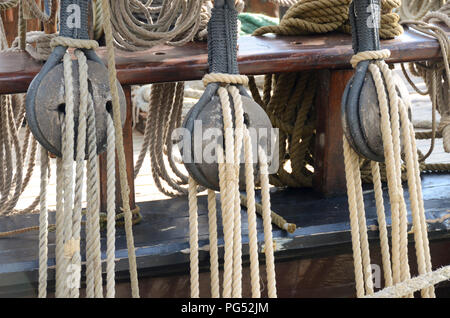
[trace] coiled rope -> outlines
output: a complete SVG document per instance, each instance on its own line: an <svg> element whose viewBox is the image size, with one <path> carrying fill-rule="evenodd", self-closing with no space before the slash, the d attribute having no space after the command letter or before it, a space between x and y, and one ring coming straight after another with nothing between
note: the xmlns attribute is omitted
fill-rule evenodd
<svg viewBox="0 0 450 318"><path fill-rule="evenodd" d="M404 0L401 5L399 9L397 10L400 17L402 21L407 20L421 20L425 15L431 11L435 11L441 7L446 3L446 0L429 0L425 1L421 0Z"/></svg>
<svg viewBox="0 0 450 318"><path fill-rule="evenodd" d="M428 12L423 19L423 21L417 21L405 20L402 23L418 31L436 38L440 45L442 55L443 59L436 61L429 61L413 63L409 63L409 69L412 75L422 77L428 90L422 92L411 80L403 64L402 69L406 78L413 88L421 95L429 95L433 106L433 113L430 149L424 158L428 157L434 149L435 138L437 133L442 135L445 152L450 152L450 99L449 95L450 87L450 41L447 34L439 27L430 23L440 22L450 28L450 3L446 3L440 10L436 11ZM441 122L437 128L435 114L436 110L441 114Z"/></svg>

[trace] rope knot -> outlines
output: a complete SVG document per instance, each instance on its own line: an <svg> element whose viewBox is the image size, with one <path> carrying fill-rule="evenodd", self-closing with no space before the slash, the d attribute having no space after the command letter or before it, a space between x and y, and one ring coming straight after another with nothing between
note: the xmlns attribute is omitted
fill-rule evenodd
<svg viewBox="0 0 450 318"><path fill-rule="evenodd" d="M247 85L248 83L248 77L243 75L236 74L216 73L211 73L205 75L202 80L204 85L205 86L206 86L210 83L219 83L234 84Z"/></svg>
<svg viewBox="0 0 450 318"><path fill-rule="evenodd" d="M98 42L94 40L86 40L76 39L65 37L59 36L52 39L50 44L52 49L53 49L57 46L62 46L75 48L82 49L97 49L99 46Z"/></svg>
<svg viewBox="0 0 450 318"><path fill-rule="evenodd" d="M353 68L356 68L359 62L369 60L376 60L385 59L390 57L390 51L386 49L382 49L384 50L372 51L368 51L360 52L356 54L351 58L350 62Z"/></svg>

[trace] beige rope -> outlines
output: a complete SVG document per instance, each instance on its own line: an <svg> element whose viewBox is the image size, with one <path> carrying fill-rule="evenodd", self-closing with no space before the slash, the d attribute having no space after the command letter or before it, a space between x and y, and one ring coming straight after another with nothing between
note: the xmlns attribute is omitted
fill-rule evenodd
<svg viewBox="0 0 450 318"><path fill-rule="evenodd" d="M262 200L263 214L264 234L265 248L266 266L267 280L268 296L271 298L277 298L274 256L274 250L272 236L272 226L270 204L269 182L269 178L267 158L265 151L261 146L258 146L259 163L260 171L261 192Z"/></svg>
<svg viewBox="0 0 450 318"><path fill-rule="evenodd" d="M107 197L107 270L106 268L107 275L106 298L115 298L115 238L116 234L115 230L116 222L115 218L116 214L116 207L115 184L116 180L115 167L115 148L114 125L111 117L108 116L107 123Z"/></svg>
<svg viewBox="0 0 450 318"><path fill-rule="evenodd" d="M388 235L386 222L382 187L379 164L376 162L371 161L371 165L373 180L375 197L377 214L380 242L382 258L384 276L385 280L385 286L392 286L393 282L392 277L392 272L390 256Z"/></svg>
<svg viewBox="0 0 450 318"><path fill-rule="evenodd" d="M133 51L142 50L160 44L165 44L179 46L193 40L196 35L206 29L207 21L209 17L203 5L205 1L191 0L163 0L161 5L153 4L151 0L145 4L137 0L129 1L111 1L111 14L108 10L108 16L111 15L112 28L115 44L120 48ZM105 8L103 8L104 19L106 20ZM136 15L139 15L141 19L137 19ZM199 29L201 25L204 29Z"/></svg>
<svg viewBox="0 0 450 318"><path fill-rule="evenodd" d="M447 266L436 270L413 278L402 282L390 287L385 288L368 297L375 298L398 298L406 296L411 294L419 290L426 290L427 288L431 288L435 285L441 282L446 281L450 279L450 266Z"/></svg>
<svg viewBox="0 0 450 318"><path fill-rule="evenodd" d="M56 267L56 282L55 295L58 299L64 297L65 292L64 289L65 285L63 268L57 264L62 264L64 257L64 236L63 227L64 223L63 204L63 188L64 190L63 181L64 177L63 174L62 159L57 157L56 186L56 236L55 257L57 266Z"/></svg>
<svg viewBox="0 0 450 318"><path fill-rule="evenodd" d="M402 21L405 20L420 20L430 11L438 9L441 5L447 1L445 0L429 0L425 1L421 0L409 0L403 1L398 11L398 12Z"/></svg>
<svg viewBox="0 0 450 318"><path fill-rule="evenodd" d="M44 147L40 147L41 149L40 155L41 167L40 199L40 206L39 229L39 288L39 298L45 298L47 295L47 276L48 264L47 266L48 258L48 219L47 200L46 202L47 195L48 173L47 174L48 158L48 154Z"/></svg>
<svg viewBox="0 0 450 318"><path fill-rule="evenodd" d="M218 146L219 178L220 183L222 219L225 245L223 289L223 298L229 298L232 296L233 281L233 276L234 228L234 184L233 180L235 176L234 169L234 149L232 125L232 118L230 105L228 94L225 88L219 87L218 93L222 107L222 112L224 128L225 146L225 154L220 146Z"/></svg>
<svg viewBox="0 0 450 318"><path fill-rule="evenodd" d="M64 218L64 245L69 244L72 238L72 228L73 198L73 169L74 147L74 87L72 71L72 61L68 52L64 56L64 75L65 97L65 111L62 142L62 159L64 182L64 204L63 208ZM65 257L61 260L63 262L55 265L61 267L64 272L64 280L67 280L67 275L70 271L70 259L73 257ZM65 285L64 292L61 296L65 298L69 297L69 286L67 286L67 282L64 282ZM80 89L83 84L80 81ZM80 70L82 66L80 62Z"/></svg>
<svg viewBox="0 0 450 318"><path fill-rule="evenodd" d="M210 261L211 283L211 298L220 298L219 272L218 249L217 236L217 225L216 202L216 196L215 191L208 189L208 209L209 231L209 235Z"/></svg>
<svg viewBox="0 0 450 318"><path fill-rule="evenodd" d="M131 280L132 296L136 298L139 297L139 290L137 274L137 269L132 224L132 215L129 202L129 190L126 169L126 165L123 141L118 90L116 86L116 75L112 28L111 23L110 6L108 0L102 0L102 6L104 17L104 29L107 48L108 62L109 78L112 98L114 127L115 128L116 150L119 166L121 190L121 196L123 204L128 253L130 277Z"/></svg>
<svg viewBox="0 0 450 318"><path fill-rule="evenodd" d="M242 100L238 89L234 86L229 86L228 91L231 95L233 102L235 117L235 124L234 128L235 132L234 141L235 141L234 150L234 167L235 177L233 178L234 182L234 214L233 255L233 298L242 298L242 241L241 218L239 183L240 162L240 158L243 142L244 118L244 113L242 105Z"/></svg>
<svg viewBox="0 0 450 318"><path fill-rule="evenodd" d="M361 297L365 295L364 286L364 280L361 254L360 235L360 231L357 217L358 213L355 184L354 171L354 162L356 158L355 153L349 145L345 137L343 139L344 159L346 179L350 221L352 244L356 290L356 296Z"/></svg>
<svg viewBox="0 0 450 318"><path fill-rule="evenodd" d="M193 178L189 178L189 192L188 196L189 200L189 230L190 262L190 268L191 298L199 298L199 276L198 253L198 217L197 194L197 184Z"/></svg>
<svg viewBox="0 0 450 318"><path fill-rule="evenodd" d="M99 176L98 165L95 116L94 106L91 97L89 101L87 112L88 159L87 164L87 201L86 214L87 218L86 229L86 257L87 261L86 266L86 273L91 272L90 278L87 277L86 288L90 293L87 297L103 298L102 277L101 255L100 244L100 228L99 211L100 207L99 200Z"/></svg>
<svg viewBox="0 0 450 318"><path fill-rule="evenodd" d="M249 237L250 270L251 285L253 298L261 298L258 251L258 244L256 222L256 210L254 182L253 158L251 141L248 129L244 128L244 144L245 166L246 193L247 195L247 210Z"/></svg>

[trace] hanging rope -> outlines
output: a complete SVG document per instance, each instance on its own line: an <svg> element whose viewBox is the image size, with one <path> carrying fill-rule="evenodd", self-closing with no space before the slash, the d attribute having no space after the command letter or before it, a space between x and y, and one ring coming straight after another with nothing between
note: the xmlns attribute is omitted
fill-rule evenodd
<svg viewBox="0 0 450 318"><path fill-rule="evenodd" d="M217 92L222 106L223 123L225 136L224 143L225 152L219 143L216 148L217 158L219 165L219 178L223 229L224 233L224 262L223 297L227 298L231 297L235 298L242 297L242 252L240 215L239 170L239 160L242 147L244 148L248 214L251 277L252 297L260 297L258 249L257 244L256 213L253 172L252 146L249 133L244 123L242 100L238 90L233 84L244 84L248 81L245 76L237 75L211 73L202 78L205 85L214 82L221 82L229 86L219 88ZM267 159L264 151L260 146L258 150L259 156L261 188L266 260L266 267L269 297L276 297L276 282L274 265L269 187ZM196 251L198 247L196 229L197 199L196 201L197 185L190 177L189 190L189 197L191 252L191 296L198 296L198 255ZM215 193L209 189L208 194L208 203L210 222L215 223ZM217 274L211 270L212 279L216 277L211 287L213 297L218 297L217 285L218 286ZM230 105L230 98L233 102L235 122L233 126L233 117ZM213 224L210 228L210 235L216 237L216 231ZM212 239L213 246L217 245L216 238ZM213 261L214 268L216 268L217 261ZM216 252L210 256L214 260Z"/></svg>
<svg viewBox="0 0 450 318"><path fill-rule="evenodd" d="M450 152L450 101L449 97L450 83L450 41L447 34L441 28L430 23L440 22L445 24L450 28L450 3L446 3L440 10L436 11L428 12L423 19L423 21L417 21L405 20L402 23L413 29L433 37L439 42L442 56L442 60L411 63L409 65L409 69L412 75L422 77L428 90L423 92L413 83L405 69L404 65L402 65L403 72L406 78L413 88L421 95L429 95L432 103L433 111L431 138L431 144L430 149L423 159L424 160L433 152L437 132L442 135L445 152ZM441 122L437 128L435 112L437 111L441 114Z"/></svg>
<svg viewBox="0 0 450 318"><path fill-rule="evenodd" d="M126 165L123 141L122 129L120 113L119 97L116 84L116 76L115 57L113 37L113 33L111 23L110 8L110 4L108 0L102 0L102 5L104 17L104 29L107 48L109 78L112 98L113 110L113 118L115 134L116 150L119 167L119 173L121 188L121 198L123 203L125 227L127 242L130 275L132 292L132 296L135 298L139 298L139 288L138 283L136 259L132 225L132 215L129 202L129 189L126 171Z"/></svg>
<svg viewBox="0 0 450 318"><path fill-rule="evenodd" d="M208 1L189 0L157 1L153 5L153 1L142 2L137 0L129 1L111 1L111 7L112 27L115 44L120 48L133 51L145 49L160 44L165 44L179 46L193 40L197 33L201 31L200 26L206 27L208 15L202 14L202 9L203 3Z"/></svg>

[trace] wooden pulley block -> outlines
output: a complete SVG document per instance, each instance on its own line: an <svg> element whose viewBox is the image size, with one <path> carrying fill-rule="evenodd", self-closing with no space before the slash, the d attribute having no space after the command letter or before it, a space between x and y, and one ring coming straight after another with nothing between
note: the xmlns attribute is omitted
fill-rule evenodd
<svg viewBox="0 0 450 318"><path fill-rule="evenodd" d="M62 149L62 125L64 121L66 97L66 90L64 76L64 66L62 60L68 48L59 44L54 49L39 73L30 84L26 99L26 118L31 131L39 143L52 154L60 157ZM87 58L88 72L88 107L93 107L95 112L97 154L106 150L107 130L107 118L112 115L112 101L108 77L108 70L93 49L81 49ZM89 40L88 29L88 0L61 0L60 7L60 36L76 40ZM79 66L77 60L72 60L74 119L75 151L76 145L80 99ZM119 93L122 126L126 116L126 100L120 84L116 82Z"/></svg>
<svg viewBox="0 0 450 318"><path fill-rule="evenodd" d="M196 181L199 184L210 189L219 190L219 176L218 159L216 151L219 144L225 150L222 108L219 98L216 94L217 84L210 84L199 102L190 110L185 119L183 126L188 133L189 143L182 143L191 147L188 150L184 146L181 150L184 164L189 173ZM278 143L277 132L272 127L270 119L262 108L251 98L246 94L245 89L241 88L241 92L242 104L244 112L244 124L249 131L252 145L252 156L255 182L258 183L258 146L262 147L267 153L269 162L269 168L275 166L278 159ZM241 190L245 190L245 169L244 152L242 148L240 160L239 186ZM230 102L232 110L234 109L231 97Z"/></svg>
<svg viewBox="0 0 450 318"><path fill-rule="evenodd" d="M27 111L27 118L31 128L38 141L48 150L57 156L61 156L62 143L62 125L64 121L66 92L64 81L64 68L62 63L59 63L47 73L36 87L33 103L36 107L31 111ZM89 93L91 97L95 114L96 135L97 143L97 154L106 151L107 126L107 118L112 115L112 99L109 86L108 72L104 65L88 59L88 81ZM72 63L74 102L75 137L78 132L78 123L80 98L79 87L79 68L78 63L75 59ZM117 83L121 105L126 105L125 97L120 85ZM121 107L121 117L123 125L126 116L124 107Z"/></svg>
<svg viewBox="0 0 450 318"><path fill-rule="evenodd" d="M369 70L369 65L374 62L368 60L359 62L356 68L355 73L347 85L342 98L342 110L341 117L345 137L353 149L361 156L374 161L380 162L384 162L384 150L381 132L381 116L379 104L379 99L373 78ZM351 4L350 11L350 21L352 25L352 29L353 45L355 53L369 51L376 51L380 50L378 22L375 18L380 16L380 0L356 0ZM396 88L399 98L402 98L409 106L409 94L407 89L402 80L396 75L394 75ZM389 106L389 96L387 96L387 101Z"/></svg>
<svg viewBox="0 0 450 318"><path fill-rule="evenodd" d="M198 184L210 189L219 190L219 159L217 155L217 144L226 152L224 140L224 124L222 104L217 92L222 85L227 90L229 85L212 81L207 86L200 100L188 113L183 124L186 134L183 139L188 138L189 143L183 142L182 155L184 164L190 175ZM216 73L238 75L239 73L237 62L237 15L234 0L215 0L208 28L208 56L210 73ZM258 146L262 147L267 154L270 171L276 172L278 159L278 140L276 130L273 129L269 118L265 112L248 94L242 85L230 84L235 86L241 98L244 115L243 121L249 131L252 147L252 162L254 169L254 178L258 184ZM240 164L239 185L240 190L245 190L245 168L244 151L242 146L239 164ZM233 118L233 129L235 124L233 99L228 92L229 100Z"/></svg>

